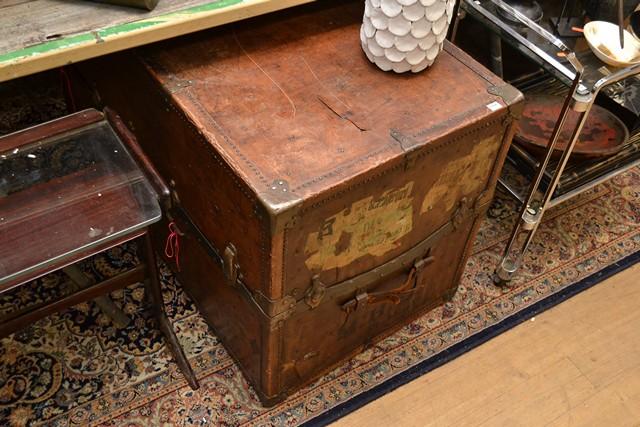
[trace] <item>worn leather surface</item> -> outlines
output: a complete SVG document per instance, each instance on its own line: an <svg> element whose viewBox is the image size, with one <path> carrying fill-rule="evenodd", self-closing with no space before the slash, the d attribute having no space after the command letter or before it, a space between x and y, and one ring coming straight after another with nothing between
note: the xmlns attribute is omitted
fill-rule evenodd
<svg viewBox="0 0 640 427"><path fill-rule="evenodd" d="M492 113L485 106L500 98L487 93L487 87L500 81L480 79L464 62L471 60L451 52L451 46L442 52L431 69L417 75L384 73L371 64L361 51L358 35L363 6L360 1L321 8L308 8L306 12L280 14L277 19L253 20L250 25L242 23L157 45L141 52L151 72L188 114L190 119L209 136L211 145L225 155L243 174L249 185L267 201L273 204L304 198L341 183L345 178L361 173L394 156L401 156L415 144L431 141L456 129L485 118ZM392 129L405 138L391 137ZM284 182L287 190L278 184Z"/></svg>

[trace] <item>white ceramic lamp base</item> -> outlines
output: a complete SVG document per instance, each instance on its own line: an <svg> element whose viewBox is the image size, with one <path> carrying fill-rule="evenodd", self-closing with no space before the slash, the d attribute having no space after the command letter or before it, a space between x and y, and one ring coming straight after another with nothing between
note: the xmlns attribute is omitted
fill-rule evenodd
<svg viewBox="0 0 640 427"><path fill-rule="evenodd" d="M365 9L360 34L362 47L368 59L384 71L392 70L398 73L411 71L417 73L432 65L442 48L453 13L455 0L365 0Z"/></svg>

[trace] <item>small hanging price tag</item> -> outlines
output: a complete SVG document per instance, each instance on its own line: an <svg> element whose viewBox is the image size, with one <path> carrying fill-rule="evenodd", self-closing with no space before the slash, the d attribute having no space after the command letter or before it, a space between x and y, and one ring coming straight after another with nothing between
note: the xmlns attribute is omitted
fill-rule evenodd
<svg viewBox="0 0 640 427"><path fill-rule="evenodd" d="M489 110L493 112L499 110L501 107L502 109L502 104L496 101L494 101L486 105L486 106Z"/></svg>
<svg viewBox="0 0 640 427"><path fill-rule="evenodd" d="M176 268L179 273L180 271L179 257L180 245L180 236L178 232L177 228L173 220L168 226L169 230L169 234L166 240L165 247L165 256L169 259L175 259Z"/></svg>

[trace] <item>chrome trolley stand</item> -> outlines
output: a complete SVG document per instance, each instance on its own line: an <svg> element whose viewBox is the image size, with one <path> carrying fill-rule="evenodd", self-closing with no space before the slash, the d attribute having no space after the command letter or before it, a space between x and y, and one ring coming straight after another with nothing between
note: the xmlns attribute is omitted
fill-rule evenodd
<svg viewBox="0 0 640 427"><path fill-rule="evenodd" d="M527 192L523 195L501 178L499 182L506 191L521 203L519 219L514 226L504 252L503 257L495 272L494 281L498 284L503 284L511 280L522 262L523 257L536 232L546 210L640 163L640 161L634 161L612 172L594 179L559 197L554 197L554 193L595 100L600 91L605 87L640 73L640 64L633 65L610 74L600 79L589 88L583 83L584 67L573 52L558 38L505 3L501 0L491 0L491 3L512 15L526 27L556 47L559 53L567 59L573 70L568 69L555 58L528 40L519 32L501 20L481 5L480 1L462 0L457 19L469 13L484 20L499 32L514 39L521 44L520 51L526 49L547 65L552 67L572 82L568 93L547 145L544 159L538 164ZM579 113L575 128L571 132L570 141L562 154L550 181L544 192L540 192L543 177L547 169L570 110ZM522 232L525 236L520 246L516 244ZM455 22L454 31L458 28Z"/></svg>

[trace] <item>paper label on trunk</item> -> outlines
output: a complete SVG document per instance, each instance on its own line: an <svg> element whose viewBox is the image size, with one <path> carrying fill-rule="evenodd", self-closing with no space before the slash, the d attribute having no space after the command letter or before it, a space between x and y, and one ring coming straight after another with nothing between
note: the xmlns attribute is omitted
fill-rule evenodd
<svg viewBox="0 0 640 427"><path fill-rule="evenodd" d="M437 180L424 197L420 212L420 214L424 214L432 210L436 204L443 203L446 211L452 209L457 202L464 195L476 193L485 187L487 177L495 161L496 151L501 147L494 142L496 137L489 137L477 143L469 154L450 162L442 171Z"/></svg>
<svg viewBox="0 0 640 427"><path fill-rule="evenodd" d="M409 182L404 186L386 191L379 197L371 196L353 203L351 207L345 209L339 213L326 219L321 226L319 231L309 234L305 245L306 265L310 270L324 270L343 267L364 256L381 256L397 247L400 239L411 231L413 227L413 199L412 194L413 182Z"/></svg>

